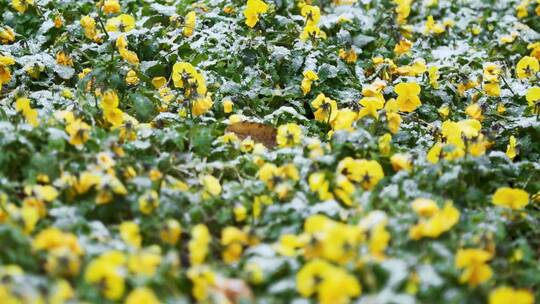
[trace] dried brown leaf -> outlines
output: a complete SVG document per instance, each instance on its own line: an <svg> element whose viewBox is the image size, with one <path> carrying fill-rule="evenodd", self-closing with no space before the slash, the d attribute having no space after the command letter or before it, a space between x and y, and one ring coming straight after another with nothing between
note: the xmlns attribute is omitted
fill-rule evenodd
<svg viewBox="0 0 540 304"><path fill-rule="evenodd" d="M236 134L240 139L244 139L250 137L255 141L264 144L268 148L273 148L276 144L276 135L277 131L273 126L260 123L250 122L239 122L228 126L225 130L225 132L231 132Z"/></svg>

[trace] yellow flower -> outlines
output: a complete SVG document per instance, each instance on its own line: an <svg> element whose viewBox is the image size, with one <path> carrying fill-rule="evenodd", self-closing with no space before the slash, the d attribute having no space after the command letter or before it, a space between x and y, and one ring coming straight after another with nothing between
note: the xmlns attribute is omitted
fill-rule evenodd
<svg viewBox="0 0 540 304"><path fill-rule="evenodd" d="M204 189L205 193L212 196L218 196L221 194L222 188L218 179L211 175L208 174L201 177L200 181Z"/></svg>
<svg viewBox="0 0 540 304"><path fill-rule="evenodd" d="M501 72L501 68L496 64L492 63L487 63L484 65L483 72L483 76L484 80L490 82L497 81L498 77L499 76Z"/></svg>
<svg viewBox="0 0 540 304"><path fill-rule="evenodd" d="M489 82L484 84L484 90L488 96L491 96L496 97L500 96L501 90L500 86L498 83L494 82Z"/></svg>
<svg viewBox="0 0 540 304"><path fill-rule="evenodd" d="M101 177L96 174L95 174L91 172L85 171L80 174L80 175L78 179L73 183L73 187L77 193L78 194L83 194L87 192L92 187L100 183Z"/></svg>
<svg viewBox="0 0 540 304"><path fill-rule="evenodd" d="M422 212L425 214L433 214L426 220L423 219L409 229L409 237L415 241L424 237L435 238L448 231L459 221L460 211L455 208L451 202L447 202L442 210L432 211L437 208L429 203L425 206L421 206L421 204L427 204L416 202L413 205L417 212Z"/></svg>
<svg viewBox="0 0 540 304"><path fill-rule="evenodd" d="M370 233L369 246L368 244L370 253L375 259L379 260L383 260L385 257L384 252L387 247L391 237L389 232L385 228L385 223L379 223L372 228Z"/></svg>
<svg viewBox="0 0 540 304"><path fill-rule="evenodd" d="M532 43L527 46L528 47L526 48L531 50L530 56L533 57L534 57L540 60L540 42L534 42L536 43ZM1 34L0 36L1 38Z"/></svg>
<svg viewBox="0 0 540 304"><path fill-rule="evenodd" d="M19 97L16 101L15 107L17 111L18 112L22 113L28 123L34 127L37 127L39 124L38 118L38 114L37 110L31 108L29 99L25 97Z"/></svg>
<svg viewBox="0 0 540 304"><path fill-rule="evenodd" d="M311 103L312 107L317 111L314 112L315 120L323 122L331 122L337 115L338 110L336 101L331 99L327 97L321 92Z"/></svg>
<svg viewBox="0 0 540 304"><path fill-rule="evenodd" d="M301 15L306 18L305 23L306 25L311 26L317 25L320 19L320 10L318 6L306 5L304 5L301 10Z"/></svg>
<svg viewBox="0 0 540 304"><path fill-rule="evenodd" d="M342 303L348 303L351 298L358 296L361 292L361 286L355 277L349 274L344 270L329 263L323 260L315 259L305 264L296 275L296 286L299 293L304 297L310 297L318 293L318 301L323 304Z"/></svg>
<svg viewBox="0 0 540 304"><path fill-rule="evenodd" d="M128 32L134 29L135 27L135 18L129 15L125 14L124 14L119 15L119 16L108 19L105 27L108 32Z"/></svg>
<svg viewBox="0 0 540 304"><path fill-rule="evenodd" d="M357 174L359 177L359 181L362 187L366 190L370 190L377 185L380 180L384 177L384 173L381 166L377 161L373 160L362 160L364 159L358 161L358 165L360 168Z"/></svg>
<svg viewBox="0 0 540 304"><path fill-rule="evenodd" d="M532 107L534 112L536 113L540 113L540 87L531 87L527 92L526 97L529 107Z"/></svg>
<svg viewBox="0 0 540 304"><path fill-rule="evenodd" d="M49 227L39 232L34 238L32 245L32 249L39 251L41 250L50 252L58 250L64 249L68 251L77 255L83 255L84 253L83 249L80 245L77 238L74 234L61 231L61 230L55 227Z"/></svg>
<svg viewBox="0 0 540 304"><path fill-rule="evenodd" d="M253 28L257 23L259 19L259 15L262 14L267 13L268 9L268 6L264 1L260 0L248 0L246 8L243 13L245 17L246 18L245 23L248 27Z"/></svg>
<svg viewBox="0 0 540 304"><path fill-rule="evenodd" d="M190 261L192 265L199 265L203 263L208 253L209 245L211 240L211 236L206 226L202 224L198 224L192 228L191 233L191 239L188 244L189 254Z"/></svg>
<svg viewBox="0 0 540 304"><path fill-rule="evenodd" d="M192 114L195 116L199 116L204 114L209 111L212 107L213 106L213 102L210 96L210 94L205 95L207 96L201 96L193 101L192 108Z"/></svg>
<svg viewBox="0 0 540 304"><path fill-rule="evenodd" d="M186 62L178 62L173 65L172 75L171 76L173 80L175 88L184 88L186 91L186 96L190 96L191 92L191 87L195 87L195 92L202 96L205 95L207 90L204 78L201 74L197 72L195 68L190 64Z"/></svg>
<svg viewBox="0 0 540 304"><path fill-rule="evenodd" d="M223 106L224 113L226 113L227 114L232 112L233 110L234 103L229 99L227 99L222 102Z"/></svg>
<svg viewBox="0 0 540 304"><path fill-rule="evenodd" d="M459 269L463 269L462 275L460 277L459 281L462 283L468 283L470 287L474 287L485 282L490 279L493 273L492 269L487 263L492 257L491 253L481 249L459 249L455 258L455 266Z"/></svg>
<svg viewBox="0 0 540 304"><path fill-rule="evenodd" d="M319 281L315 278L323 278L323 275L329 271L332 267L330 264L322 260L312 260L304 265L301 270L297 273L296 280L296 286L300 294L305 297L309 297L317 292Z"/></svg>
<svg viewBox="0 0 540 304"><path fill-rule="evenodd" d="M430 217L437 213L440 210L438 206L433 200L424 198L416 198L411 204L412 209L420 216L425 217Z"/></svg>
<svg viewBox="0 0 540 304"><path fill-rule="evenodd" d="M281 255L291 257L295 256L299 253L299 249L306 245L308 239L304 237L306 235L298 236L291 234L284 234L279 237L279 242L273 246L277 253Z"/></svg>
<svg viewBox="0 0 540 304"><path fill-rule="evenodd" d="M310 190L317 193L320 200L324 201L328 200L333 199L333 196L331 192L329 192L329 186L330 186L329 182L325 177L325 173L323 172L317 172L311 174L308 179Z"/></svg>
<svg viewBox="0 0 540 304"><path fill-rule="evenodd" d="M534 304L534 296L529 290L521 289L515 289L508 287L502 286L504 287L499 287L491 291L489 295L489 304L506 304L510 303L515 304Z"/></svg>
<svg viewBox="0 0 540 304"><path fill-rule="evenodd" d="M392 134L396 134L399 130L402 120L401 115L397 114L399 113L392 112L388 113L387 111L387 115L388 127L389 129Z"/></svg>
<svg viewBox="0 0 540 304"><path fill-rule="evenodd" d="M157 268L160 264L162 259L161 254L161 248L156 245L149 247L143 251L139 251L129 257L128 262L128 268L130 272L138 276L152 277L156 274Z"/></svg>
<svg viewBox="0 0 540 304"><path fill-rule="evenodd" d="M300 143L302 136L302 131L299 125L292 123L288 123L280 126L279 127L277 132L276 141L279 147L292 147Z"/></svg>
<svg viewBox="0 0 540 304"><path fill-rule="evenodd" d="M11 72L9 68L9 66L15 64L15 61L13 57L7 56L1 56L0 54L0 84L7 83L11 80Z"/></svg>
<svg viewBox="0 0 540 304"><path fill-rule="evenodd" d="M119 4L118 0L105 0L103 4L103 12L107 14L112 14L119 13L121 8L120 4Z"/></svg>
<svg viewBox="0 0 540 304"><path fill-rule="evenodd" d="M380 136L378 140L378 144L379 152L380 152L382 156L388 156L390 155L392 136L390 133L387 133L382 136Z"/></svg>
<svg viewBox="0 0 540 304"><path fill-rule="evenodd" d="M436 22L435 21L432 15L428 16L425 26L424 33L429 34L440 34L444 32L445 31L445 27L441 24Z"/></svg>
<svg viewBox="0 0 540 304"><path fill-rule="evenodd" d="M408 53L412 46L412 42L404 38L400 40L398 44L395 45L394 49L394 53L399 56L400 55Z"/></svg>
<svg viewBox="0 0 540 304"><path fill-rule="evenodd" d="M339 50L339 57L346 62L350 64L352 64L356 62L357 60L357 54L353 48L346 50L342 48L342 49Z"/></svg>
<svg viewBox="0 0 540 304"><path fill-rule="evenodd" d="M390 159L392 167L396 172L402 170L410 171L412 167L412 162L410 158L407 154L397 153L393 155L392 155Z"/></svg>
<svg viewBox="0 0 540 304"><path fill-rule="evenodd" d="M163 227L160 231L160 237L162 241L166 243L171 245L175 245L178 241L181 235L182 231L180 224L177 220L173 219L168 219L165 223Z"/></svg>
<svg viewBox="0 0 540 304"><path fill-rule="evenodd" d="M540 67L538 59L534 57L526 56L519 60L516 66L516 75L518 79L529 78L535 75L540 69Z"/></svg>
<svg viewBox="0 0 540 304"><path fill-rule="evenodd" d="M514 159L517 154L516 148L517 146L517 142L516 138L512 135L513 136L510 136L508 145L507 146L506 155L512 160Z"/></svg>
<svg viewBox="0 0 540 304"><path fill-rule="evenodd" d="M248 153L252 151L253 151L255 143L254 140L249 137L247 138L246 138L241 142L240 147L241 152Z"/></svg>
<svg viewBox="0 0 540 304"><path fill-rule="evenodd" d="M220 244L225 248L222 254L223 260L226 263L231 263L235 262L239 260L242 254L243 250L243 246L248 243L248 235L241 230L237 228L232 226L227 226L222 231Z"/></svg>
<svg viewBox="0 0 540 304"><path fill-rule="evenodd" d="M61 15L57 15L54 20L55 29L56 28L61 28L64 22L64 20Z"/></svg>
<svg viewBox="0 0 540 304"><path fill-rule="evenodd" d="M144 194L140 196L138 201L139 209L143 214L148 215L152 213L159 205L160 201L159 202L159 197L157 192L153 190L149 190L144 193Z"/></svg>
<svg viewBox="0 0 540 304"><path fill-rule="evenodd" d="M66 126L66 131L70 136L70 141L69 139L70 144L74 145L75 146L79 146L83 144L89 139L90 135L89 136L90 126L84 122L80 119L77 119L67 125Z"/></svg>
<svg viewBox="0 0 540 304"><path fill-rule="evenodd" d="M384 99L379 98L375 97L363 97L359 102L359 103L362 107L358 113L358 118L360 119L364 117L369 115L375 118L376 119L378 119L379 115L377 111L383 108L384 104Z"/></svg>
<svg viewBox="0 0 540 304"><path fill-rule="evenodd" d="M437 111L441 118L446 119L448 116L450 112L450 107L446 104L444 104L440 107L439 107Z"/></svg>
<svg viewBox="0 0 540 304"><path fill-rule="evenodd" d="M303 41L310 39L315 39L320 38L324 39L326 38L326 34L317 26L313 25L306 25L300 35L300 39Z"/></svg>
<svg viewBox="0 0 540 304"><path fill-rule="evenodd" d="M73 61L69 54L64 53L66 52L61 51L57 53L56 58L57 63L61 65L68 66L73 66Z"/></svg>
<svg viewBox="0 0 540 304"><path fill-rule="evenodd" d="M136 248L140 248L142 242L142 238L139 233L139 228L138 224L132 221L125 221L120 224L119 228L121 237L124 242Z"/></svg>
<svg viewBox="0 0 540 304"><path fill-rule="evenodd" d="M51 275L56 276L74 276L79 273L80 265L80 259L75 253L71 252L65 248L54 250L49 252L44 266L46 271Z"/></svg>
<svg viewBox="0 0 540 304"><path fill-rule="evenodd" d="M396 9L395 7L395 11L397 14L397 19L399 24L405 24L407 23L407 19L410 13L411 9L412 0L400 0L398 1L394 1L397 5Z"/></svg>
<svg viewBox="0 0 540 304"><path fill-rule="evenodd" d="M161 303L156 296L152 290L146 287L138 287L129 293L124 303L127 304L159 304Z"/></svg>
<svg viewBox="0 0 540 304"><path fill-rule="evenodd" d="M7 26L2 26L4 27L0 27L0 43L4 44L8 44L15 41L15 33L11 27Z"/></svg>
<svg viewBox="0 0 540 304"><path fill-rule="evenodd" d="M83 29L86 38L93 40L96 38L97 34L96 27L96 23L95 19L89 16L83 16L80 20L79 22Z"/></svg>
<svg viewBox="0 0 540 304"><path fill-rule="evenodd" d="M431 66L428 70L429 77L431 86L435 89L438 89L439 85L438 81L439 75L439 68L436 66Z"/></svg>
<svg viewBox="0 0 540 304"><path fill-rule="evenodd" d="M90 262L86 268L85 275L84 277L86 282L98 285L101 293L109 300L118 300L123 296L125 289L125 283L123 267L125 263L125 256L120 251L110 251L103 254Z"/></svg>
<svg viewBox="0 0 540 304"><path fill-rule="evenodd" d="M259 265L253 262L245 264L243 271L247 274L249 282L256 285L260 284L265 281L264 280L264 274L263 270L260 265Z"/></svg>
<svg viewBox="0 0 540 304"><path fill-rule="evenodd" d="M11 5L12 3L12 7L20 13L24 13L28 8L28 6L33 5L34 5L34 0L12 0Z"/></svg>
<svg viewBox="0 0 540 304"><path fill-rule="evenodd" d="M196 14L194 11L190 11L190 12L186 14L184 24L183 34L185 37L189 37L192 36L196 25Z"/></svg>
<svg viewBox="0 0 540 304"><path fill-rule="evenodd" d="M516 210L524 209L523 208L528 205L529 201L529 195L526 191L516 188L502 187L497 189L493 195L492 202L495 205L510 208Z"/></svg>
<svg viewBox="0 0 540 304"><path fill-rule="evenodd" d="M354 131L353 124L358 118L358 113L348 108L344 109L338 110L338 112L336 116L331 122L332 129L335 131L342 130L350 132Z"/></svg>
<svg viewBox="0 0 540 304"><path fill-rule="evenodd" d="M200 302L204 302L208 297L210 291L215 285L216 281L215 274L206 266L200 266L196 265L195 267L191 267L187 272L187 277L192 281L193 285L192 290L192 294L195 299Z"/></svg>
<svg viewBox="0 0 540 304"><path fill-rule="evenodd" d="M51 202L55 200L58 196L59 194L58 190L52 186L48 185L34 185L36 186L29 187L25 187L25 192L29 195L33 195L39 199L47 202Z"/></svg>
<svg viewBox="0 0 540 304"><path fill-rule="evenodd" d="M139 60L137 55L135 52L131 51L126 48L120 48L119 51L120 56L129 63L134 65L138 65L139 64Z"/></svg>
<svg viewBox="0 0 540 304"><path fill-rule="evenodd" d="M125 80L128 85L137 85L139 82L140 81L138 77L136 72L133 70L129 70L127 74Z"/></svg>
<svg viewBox="0 0 540 304"><path fill-rule="evenodd" d="M410 83L400 83L395 86L394 90L398 95L397 100L399 111L408 112L412 112L416 110L421 104L421 102L418 96L420 94L421 90L420 86L416 83L412 82Z"/></svg>
<svg viewBox="0 0 540 304"><path fill-rule="evenodd" d="M465 113L470 117L472 118L480 121L483 120L482 110L480 106L476 103L472 103L474 104L470 104L465 110Z"/></svg>
<svg viewBox="0 0 540 304"><path fill-rule="evenodd" d="M55 284L51 291L49 296L48 299L48 303L55 304L61 304L69 302L69 300L74 298L75 294L75 293L73 289L68 281L63 279L59 279Z"/></svg>
<svg viewBox="0 0 540 304"><path fill-rule="evenodd" d="M104 119L114 127L121 126L124 122L124 112L117 108L106 108L108 109L104 109L103 114Z"/></svg>
<svg viewBox="0 0 540 304"><path fill-rule="evenodd" d="M308 94L311 90L312 82L317 80L319 79L317 73L316 73L312 70L307 70L303 72L304 77L301 83L301 87L304 95Z"/></svg>
<svg viewBox="0 0 540 304"><path fill-rule="evenodd" d="M363 159L357 160L351 158L351 157L347 157L338 162L337 172L347 177L349 180L360 183L362 187L366 190L370 190L384 177L384 173L381 166L377 161L373 160L367 160Z"/></svg>
<svg viewBox="0 0 540 304"><path fill-rule="evenodd" d="M497 107L497 112L500 114L502 114L506 112L506 108L504 104L504 102L503 104L502 102L498 104Z"/></svg>
<svg viewBox="0 0 540 304"><path fill-rule="evenodd" d="M246 221L245 220L247 216L247 211L246 207L243 206L245 205L238 204L234 206L233 212L235 217L235 221L240 222Z"/></svg>
<svg viewBox="0 0 540 304"><path fill-rule="evenodd" d="M337 268L333 273L329 274L320 285L318 299L321 304L348 303L350 298L357 297L361 292L361 285L355 277L347 273L344 270Z"/></svg>

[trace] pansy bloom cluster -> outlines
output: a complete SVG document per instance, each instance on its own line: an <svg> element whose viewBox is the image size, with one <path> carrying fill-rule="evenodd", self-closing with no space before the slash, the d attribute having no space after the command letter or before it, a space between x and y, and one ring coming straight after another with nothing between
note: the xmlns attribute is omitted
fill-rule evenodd
<svg viewBox="0 0 540 304"><path fill-rule="evenodd" d="M534 304L540 299L540 0L196 0L0 0L0 303L149 303L264 303L387 304L439 303Z"/></svg>

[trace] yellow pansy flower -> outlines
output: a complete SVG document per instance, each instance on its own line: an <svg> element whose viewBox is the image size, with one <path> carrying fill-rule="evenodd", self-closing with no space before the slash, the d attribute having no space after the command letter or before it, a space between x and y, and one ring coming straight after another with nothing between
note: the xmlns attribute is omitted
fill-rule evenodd
<svg viewBox="0 0 540 304"><path fill-rule="evenodd" d="M190 11L190 12L186 14L184 23L183 34L185 37L189 37L192 36L196 25L196 15L195 11Z"/></svg>
<svg viewBox="0 0 540 304"><path fill-rule="evenodd" d="M135 19L133 16L125 14L121 14L121 15L111 18L107 21L105 28L108 32L128 32L134 29L135 29Z"/></svg>
<svg viewBox="0 0 540 304"><path fill-rule="evenodd" d="M529 88L526 94L526 99L528 103L529 107L533 108L534 113L540 113L540 87L533 87Z"/></svg>
<svg viewBox="0 0 540 304"><path fill-rule="evenodd" d="M411 82L407 83L400 83L395 86L394 91L398 94L397 101L399 110L405 112L413 112L422 104L418 96L421 90L420 86L417 83Z"/></svg>
<svg viewBox="0 0 540 304"><path fill-rule="evenodd" d="M516 138L512 135L513 136L510 136L508 145L507 146L506 155L512 160L514 159L517 154L516 148L517 146L517 142Z"/></svg>
<svg viewBox="0 0 540 304"><path fill-rule="evenodd" d="M462 283L468 283L470 287L475 287L480 284L484 283L492 277L493 273L492 268L486 263L493 258L492 257L491 253L481 249L460 249L457 253L455 259L455 267L463 270L459 280Z"/></svg>
<svg viewBox="0 0 540 304"><path fill-rule="evenodd" d="M528 205L529 201L529 194L524 190L516 188L502 187L497 189L493 195L492 202L495 205L510 208L516 210L524 209L523 208Z"/></svg>
<svg viewBox="0 0 540 304"><path fill-rule="evenodd" d="M538 59L534 57L526 56L519 60L516 66L516 74L517 78L521 79L525 78L529 78L537 73L540 69L540 65Z"/></svg>
<svg viewBox="0 0 540 304"><path fill-rule="evenodd" d="M269 7L268 6L264 1L260 0L248 0L246 8L243 13L245 17L246 18L245 23L248 27L253 28L257 23L259 19L259 15L262 14L267 13Z"/></svg>
<svg viewBox="0 0 540 304"><path fill-rule="evenodd" d="M360 119L368 115L373 117L376 119L380 118L379 117L378 110L382 109L384 105L384 98L370 97L363 97L359 102L359 104L363 107L359 110L358 114L358 118Z"/></svg>
<svg viewBox="0 0 540 304"><path fill-rule="evenodd" d="M534 304L534 296L532 292L528 290L522 289L514 289L510 287L502 286L503 287L498 287L490 292L489 297L489 304L505 304L509 303L516 304Z"/></svg>
<svg viewBox="0 0 540 304"><path fill-rule="evenodd" d="M13 29L11 27L7 26L2 26L4 27L0 27L0 43L3 44L8 44L15 41L15 33Z"/></svg>
<svg viewBox="0 0 540 304"><path fill-rule="evenodd" d="M177 220L173 219L170 219L164 222L163 228L160 231L160 237L162 241L166 243L171 245L175 245L178 241L180 238L182 231L180 224Z"/></svg>
<svg viewBox="0 0 540 304"><path fill-rule="evenodd" d="M222 188L218 179L211 175L208 174L201 177L200 181L204 189L205 193L206 193L211 196L217 196L221 194Z"/></svg>
<svg viewBox="0 0 540 304"><path fill-rule="evenodd" d="M205 95L207 96L201 96L195 99L192 104L192 114L195 116L199 116L204 114L209 111L212 107L213 106L213 102L210 96L210 94Z"/></svg>
<svg viewBox="0 0 540 304"><path fill-rule="evenodd" d="M203 263L208 253L211 236L207 227L202 224L198 224L192 228L191 233L191 239L188 243L189 256L191 264L195 265L199 265Z"/></svg>
<svg viewBox="0 0 540 304"><path fill-rule="evenodd" d="M135 248L140 248L142 242L142 238L139 232L139 225L136 223L132 221L125 221L120 224L119 228L121 237L124 242L134 247Z"/></svg>
<svg viewBox="0 0 540 304"><path fill-rule="evenodd" d="M139 197L138 201L139 209L143 214L148 215L152 213L157 207L159 207L160 202L159 200L159 196L157 192L153 190L149 190Z"/></svg>
<svg viewBox="0 0 540 304"><path fill-rule="evenodd" d="M309 26L316 25L318 24L320 17L320 10L318 6L306 5L304 5L301 10L301 14L305 19L305 24Z"/></svg>
<svg viewBox="0 0 540 304"><path fill-rule="evenodd" d="M107 14L115 14L120 12L121 8L120 3L119 4L118 0L105 0L103 3L103 12Z"/></svg>
<svg viewBox="0 0 540 304"><path fill-rule="evenodd" d="M312 70L307 70L303 72L303 75L304 77L301 83L301 87L304 95L308 94L311 90L312 82L317 80L319 79L317 73L316 73Z"/></svg>
<svg viewBox="0 0 540 304"><path fill-rule="evenodd" d="M34 5L34 0L12 0L11 4L14 9L16 10L20 13L25 13L29 6Z"/></svg>
<svg viewBox="0 0 540 304"><path fill-rule="evenodd" d="M337 105L336 101L326 96L321 92L311 103L312 107L317 111L314 112L315 120L323 122L331 122L337 115Z"/></svg>
<svg viewBox="0 0 540 304"><path fill-rule="evenodd" d="M276 141L279 147L291 147L296 145L300 143L302 136L302 131L299 125L292 123L288 123L280 126L279 127L277 132Z"/></svg>
<svg viewBox="0 0 540 304"><path fill-rule="evenodd" d="M157 297L152 290L146 287L138 287L129 293L124 303L127 304L138 304L142 303L149 304L160 304L161 302L159 301Z"/></svg>

